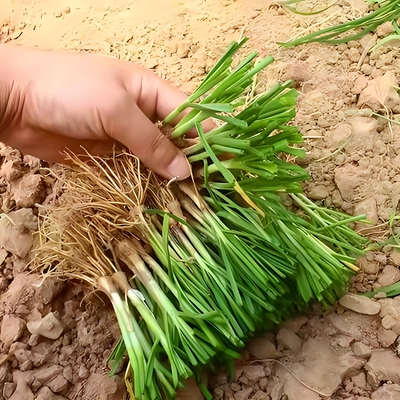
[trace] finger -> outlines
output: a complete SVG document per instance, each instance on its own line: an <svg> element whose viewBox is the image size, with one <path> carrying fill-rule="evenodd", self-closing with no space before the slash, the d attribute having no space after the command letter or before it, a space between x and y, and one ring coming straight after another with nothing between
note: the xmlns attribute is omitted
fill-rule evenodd
<svg viewBox="0 0 400 400"><path fill-rule="evenodd" d="M143 67L134 64L135 71L131 70L129 75L127 77L130 85L128 85L129 91L133 96L137 104L144 114L150 119L154 121L157 119L163 119L166 117L186 100L187 96L180 90L166 81L160 78L153 72ZM178 119L174 120L174 124L178 122L182 117L181 115Z"/></svg>
<svg viewBox="0 0 400 400"><path fill-rule="evenodd" d="M131 89L138 105L145 115L153 121L159 119L163 120L173 111L186 101L187 95L179 89L168 82L160 78L151 71L139 66L134 66L139 69L134 75ZM215 128L215 125L211 118L202 122L203 130L207 132ZM192 110L186 109L170 123L174 126ZM196 131L194 127L188 133L189 136L197 136Z"/></svg>
<svg viewBox="0 0 400 400"><path fill-rule="evenodd" d="M159 175L167 179L177 178L179 180L186 179L191 173L190 166L184 154L176 148L172 142L162 134L140 109L134 101L129 101L119 112L118 117L110 119L108 122L109 129L107 129L108 134L126 146L149 168Z"/></svg>

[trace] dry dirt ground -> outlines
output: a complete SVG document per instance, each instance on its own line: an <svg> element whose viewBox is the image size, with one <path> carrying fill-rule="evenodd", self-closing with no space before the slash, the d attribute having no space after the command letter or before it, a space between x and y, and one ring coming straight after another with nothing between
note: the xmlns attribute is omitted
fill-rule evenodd
<svg viewBox="0 0 400 400"><path fill-rule="evenodd" d="M97 52L143 64L188 92L192 90L230 42L244 35L250 38L245 50L258 50L262 56L270 54L277 60L259 77L259 91L278 80L294 79L300 92L296 122L305 136L306 159L300 161L310 172L313 179L304 185L309 197L323 204L340 208L352 214L366 213L374 225L356 227L378 239L388 234L388 218L400 201L400 128L395 120L400 116L400 99L396 90L400 77L400 59L395 45L368 53L370 46L390 29L386 25L359 41L332 47L315 44L284 50L277 44L308 30L347 20L364 14L368 5L362 0L341 0L325 13L307 17L295 15L270 0L0 0L0 41L52 50ZM86 293L79 284L52 280L41 281L40 277L22 273L32 255L37 224L37 205L54 193L54 183L38 160L3 146L0 150L0 285L0 398L14 400L123 400L125 396L122 378L111 379L106 376L106 360L118 335L118 329L111 310L91 297L91 302L84 301ZM348 295L330 312L323 314L316 305L308 316L299 316L270 333L251 340L241 362L237 362L234 382L229 384L224 373L209 377L215 399L312 400L322 399L349 400L400 400L400 348L396 343L400 330L400 298L381 298L365 301ZM362 272L354 278L351 291L362 292L400 281L400 254L387 245L382 252L369 253L359 263ZM326 2L306 2L300 6L309 11L323 8Z"/></svg>

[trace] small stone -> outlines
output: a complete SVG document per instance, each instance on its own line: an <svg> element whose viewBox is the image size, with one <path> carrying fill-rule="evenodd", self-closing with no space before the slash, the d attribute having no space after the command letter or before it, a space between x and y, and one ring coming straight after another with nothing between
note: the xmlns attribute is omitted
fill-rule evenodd
<svg viewBox="0 0 400 400"><path fill-rule="evenodd" d="M10 398L13 394L15 390L16 386L14 383L9 382L5 382L3 388L3 396L6 400Z"/></svg>
<svg viewBox="0 0 400 400"><path fill-rule="evenodd" d="M301 349L302 345L302 341L300 337L296 334L290 330L285 328L281 328L283 329L280 329L277 335L277 340L281 342L284 346L285 347L289 349L295 353L298 353Z"/></svg>
<svg viewBox="0 0 400 400"><path fill-rule="evenodd" d="M362 389L363 388L367 385L366 378L365 372L363 372L363 371L358 374L354 376L351 377L351 379L355 386Z"/></svg>
<svg viewBox="0 0 400 400"><path fill-rule="evenodd" d="M33 391L36 392L42 387L42 384L35 378L34 378L30 386Z"/></svg>
<svg viewBox="0 0 400 400"><path fill-rule="evenodd" d="M391 108L399 103L399 95L395 89L397 85L395 74L393 71L387 71L383 76L379 76L369 81L367 87L360 93L358 101L358 106L366 106L374 110L380 109L384 106ZM370 55L370 59L379 58L381 55L374 52Z"/></svg>
<svg viewBox="0 0 400 400"><path fill-rule="evenodd" d="M386 265L381 273L378 278L378 283L382 286L388 286L400 281L400 270L396 267L392 265Z"/></svg>
<svg viewBox="0 0 400 400"><path fill-rule="evenodd" d="M378 330L378 334L377 336L378 340L382 347L388 347L394 343L397 337L396 333L395 333L391 330L382 328Z"/></svg>
<svg viewBox="0 0 400 400"><path fill-rule="evenodd" d="M392 350L387 349L383 350L378 350L373 352L368 362L365 367L369 374L375 377L381 381L390 381L397 384L400 384L400 358L394 354Z"/></svg>
<svg viewBox="0 0 400 400"><path fill-rule="evenodd" d="M89 371L84 365L80 365L78 372L78 377L81 379L86 379L89 375Z"/></svg>
<svg viewBox="0 0 400 400"><path fill-rule="evenodd" d="M17 386L13 394L9 399L10 400L23 400L21 399L28 400L34 400L34 396L25 379L18 379L17 382ZM15 380L15 377L12 378Z"/></svg>
<svg viewBox="0 0 400 400"><path fill-rule="evenodd" d="M7 215L8 218L0 218L0 247L5 249L9 252L21 258L26 257L31 249L33 244L33 237L31 231L37 229L37 218L33 213L32 209L23 208L16 211L9 212Z"/></svg>
<svg viewBox="0 0 400 400"><path fill-rule="evenodd" d="M265 373L263 365L259 364L261 365L246 365L244 368L243 372L251 384L258 382L261 378L265 377Z"/></svg>
<svg viewBox="0 0 400 400"><path fill-rule="evenodd" d="M255 357L262 360L267 359L276 358L278 355L275 345L271 341L264 337L254 337L249 340L246 347L250 354Z"/></svg>
<svg viewBox="0 0 400 400"><path fill-rule="evenodd" d="M399 321L394 318L390 315L387 315L382 318L382 324L383 328L388 329L392 329Z"/></svg>
<svg viewBox="0 0 400 400"><path fill-rule="evenodd" d="M363 336L362 331L363 327L367 327L371 326L374 321L376 317L363 314L356 313L352 311L347 311L340 315L334 312L330 314L325 319L330 322L334 327L342 333L351 336L354 340L359 341L361 340Z"/></svg>
<svg viewBox="0 0 400 400"><path fill-rule="evenodd" d="M381 24L377 27L375 31L378 36L380 37L384 37L394 32L394 29L392 23L388 21Z"/></svg>
<svg viewBox="0 0 400 400"><path fill-rule="evenodd" d="M58 375L62 373L63 369L61 366L57 365L54 366L37 370L34 375L37 380L43 385L45 385L53 379Z"/></svg>
<svg viewBox="0 0 400 400"><path fill-rule="evenodd" d="M360 94L363 89L367 86L368 82L368 78L362 75L355 80L353 88L351 90L352 93L355 94ZM358 56L359 58L359 53Z"/></svg>
<svg viewBox="0 0 400 400"><path fill-rule="evenodd" d="M264 391L258 390L252 397L251 399L254 400L270 400L270 396L266 393Z"/></svg>
<svg viewBox="0 0 400 400"><path fill-rule="evenodd" d="M265 378L260 379L259 384L259 386L262 391L266 391L269 381L268 378L264 377Z"/></svg>
<svg viewBox="0 0 400 400"><path fill-rule="evenodd" d="M34 334L32 334L29 339L28 341L28 345L32 347L36 346L37 345L39 341L40 335Z"/></svg>
<svg viewBox="0 0 400 400"><path fill-rule="evenodd" d="M350 336L341 334L339 334L335 336L335 343L339 346L343 348L349 348L353 340Z"/></svg>
<svg viewBox="0 0 400 400"><path fill-rule="evenodd" d="M395 324L391 329L397 336L400 336L400 322L399 322Z"/></svg>
<svg viewBox="0 0 400 400"><path fill-rule="evenodd" d="M16 203L17 208L32 208L37 203L41 203L44 199L46 195L46 191L44 181L42 176L38 174L28 174L23 176L14 189L14 195L13 197Z"/></svg>
<svg viewBox="0 0 400 400"><path fill-rule="evenodd" d="M53 393L48 387L44 386L45 387L40 388L36 395L37 397L36 396L35 400L68 400L66 397L59 395Z"/></svg>
<svg viewBox="0 0 400 400"><path fill-rule="evenodd" d="M394 298L387 298L379 300L379 302L381 305L380 317L382 318L386 316L386 315L390 315L394 318L400 320L400 297L396 297Z"/></svg>
<svg viewBox="0 0 400 400"><path fill-rule="evenodd" d="M251 393L252 393L253 389L254 388L250 387L239 391L234 394L234 399L237 400L248 400Z"/></svg>
<svg viewBox="0 0 400 400"><path fill-rule="evenodd" d="M7 379L7 377L10 372L10 365L8 361L3 361L0 365L0 387ZM0 394L1 392L1 387L0 389Z"/></svg>
<svg viewBox="0 0 400 400"><path fill-rule="evenodd" d="M230 385L231 387L231 389L235 392L240 391L241 389L241 385L239 383L235 382L234 382Z"/></svg>
<svg viewBox="0 0 400 400"><path fill-rule="evenodd" d="M396 400L400 399L400 385L396 384L384 384L383 386L379 388L371 395L371 399L374 400Z"/></svg>
<svg viewBox="0 0 400 400"><path fill-rule="evenodd" d="M33 362L31 360L27 360L20 365L20 370L24 372L24 371L28 371L33 369Z"/></svg>
<svg viewBox="0 0 400 400"><path fill-rule="evenodd" d="M357 342L353 344L353 351L355 355L362 358L367 359L371 356L371 348L361 342Z"/></svg>
<svg viewBox="0 0 400 400"><path fill-rule="evenodd" d="M386 298L387 297L386 293L382 292L379 292L374 295L374 299L378 299L377 300Z"/></svg>
<svg viewBox="0 0 400 400"><path fill-rule="evenodd" d="M73 366L69 365L64 368L63 373L64 378L70 382L74 381L73 380L73 372L72 367Z"/></svg>
<svg viewBox="0 0 400 400"><path fill-rule="evenodd" d="M28 322L27 327L31 334L37 334L53 340L59 338L63 330L61 323L52 312L46 315L46 316L39 320L33 321Z"/></svg>
<svg viewBox="0 0 400 400"><path fill-rule="evenodd" d="M8 255L8 254L7 250L3 249L0 249L0 265L2 265L7 257Z"/></svg>
<svg viewBox="0 0 400 400"><path fill-rule="evenodd" d="M396 266L400 266L400 251L395 250L390 253L390 258Z"/></svg>
<svg viewBox="0 0 400 400"><path fill-rule="evenodd" d="M12 315L6 314L3 318L1 326L0 335L0 341L6 350L11 346L12 342L13 343L19 340L22 336L25 330L26 325L25 321L18 317Z"/></svg>
<svg viewBox="0 0 400 400"><path fill-rule="evenodd" d="M342 306L361 314L372 315L377 315L380 311L381 307L379 303L367 297L355 294L349 293L340 298L339 302Z"/></svg>
<svg viewBox="0 0 400 400"><path fill-rule="evenodd" d="M50 388L52 392L57 393L61 392L67 389L68 387L68 382L62 375L58 375L52 380L48 383L47 382L47 387L49 387Z"/></svg>
<svg viewBox="0 0 400 400"><path fill-rule="evenodd" d="M381 253L376 253L374 257L375 261L376 261L382 265L386 265L387 263L387 256L385 254ZM384 144L381 140L379 143L384 145Z"/></svg>
<svg viewBox="0 0 400 400"><path fill-rule="evenodd" d="M319 185L315 185L308 194L309 198L313 199L314 200L321 200L325 199L329 196L329 192L326 187L327 186Z"/></svg>

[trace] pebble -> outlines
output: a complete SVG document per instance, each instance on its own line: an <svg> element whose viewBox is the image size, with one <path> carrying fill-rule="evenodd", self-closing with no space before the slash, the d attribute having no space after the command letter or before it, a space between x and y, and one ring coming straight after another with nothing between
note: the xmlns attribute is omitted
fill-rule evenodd
<svg viewBox="0 0 400 400"><path fill-rule="evenodd" d="M52 380L48 383L47 382L47 386L51 389L52 392L57 393L63 392L63 391L67 389L69 383L68 382L63 376L64 375L58 375Z"/></svg>
<svg viewBox="0 0 400 400"><path fill-rule="evenodd" d="M35 372L35 377L41 384L46 385L53 379L57 376L61 374L62 374L63 369L64 368L58 365L56 365L51 367L40 369L36 371Z"/></svg>
<svg viewBox="0 0 400 400"><path fill-rule="evenodd" d="M265 391L268 385L269 380L267 380L269 379L265 377L263 378L259 381L259 386L261 390Z"/></svg>
<svg viewBox="0 0 400 400"><path fill-rule="evenodd" d="M28 322L27 327L30 333L40 335L47 338L55 340L60 337L60 336L63 331L63 327L60 322L52 312L39 320L33 321Z"/></svg>
<svg viewBox="0 0 400 400"><path fill-rule="evenodd" d="M377 302L367 297L355 294L349 293L340 298L339 302L342 306L346 308L361 314L371 315L375 315L379 313L381 309L381 305Z"/></svg>
<svg viewBox="0 0 400 400"><path fill-rule="evenodd" d="M4 399L8 399L11 397L15 390L16 386L15 384L10 382L5 382L3 388L3 395Z"/></svg>
<svg viewBox="0 0 400 400"><path fill-rule="evenodd" d="M253 389L252 387L248 387L248 388L238 391L234 394L234 399L237 400L248 400L251 393L252 393Z"/></svg>
<svg viewBox="0 0 400 400"><path fill-rule="evenodd" d="M362 358L367 359L371 356L371 348L361 342L357 342L353 344L353 351L355 355Z"/></svg>
<svg viewBox="0 0 400 400"><path fill-rule="evenodd" d="M326 187L326 186L321 185L317 185L313 187L309 193L309 197L314 200L322 200L328 197L329 196L329 192Z"/></svg>
<svg viewBox="0 0 400 400"><path fill-rule="evenodd" d="M377 338L382 347L388 347L394 343L397 337L397 334L391 330L382 328L378 330Z"/></svg>
<svg viewBox="0 0 400 400"><path fill-rule="evenodd" d="M353 88L351 89L351 93L354 94L360 94L363 89L367 86L368 82L368 78L362 75L363 76L358 77L354 82Z"/></svg>
<svg viewBox="0 0 400 400"><path fill-rule="evenodd" d="M8 252L4 249L0 249L0 265L2 265L7 257L8 256Z"/></svg>
<svg viewBox="0 0 400 400"><path fill-rule="evenodd" d="M400 322L397 323L391 328L394 333L399 336L400 336Z"/></svg>
<svg viewBox="0 0 400 400"><path fill-rule="evenodd" d="M395 250L391 252L389 258L390 256L390 258L396 266L400 266L400 252L396 250Z"/></svg>
<svg viewBox="0 0 400 400"><path fill-rule="evenodd" d="M394 318L400 320L400 298L398 297L393 299L389 298L380 299L379 302L381 305L380 317L383 318L387 315L391 315Z"/></svg>
<svg viewBox="0 0 400 400"><path fill-rule="evenodd" d="M19 340L23 334L25 330L26 325L24 320L18 317L11 315L6 314L3 318L1 325L0 336L0 341L4 347L4 348L8 349L11 345L13 343Z"/></svg>
<svg viewBox="0 0 400 400"><path fill-rule="evenodd" d="M263 391L259 390L252 396L252 400L270 400L270 396L266 393Z"/></svg>
<svg viewBox="0 0 400 400"><path fill-rule="evenodd" d="M392 265L386 265L380 275L378 279L378 283L382 286L388 286L400 281L400 270L396 267Z"/></svg>
<svg viewBox="0 0 400 400"><path fill-rule="evenodd" d="M400 384L400 358L394 354L392 350L386 349L372 352L372 354L365 368L372 377L375 377L381 381L390 381L397 384Z"/></svg>
<svg viewBox="0 0 400 400"><path fill-rule="evenodd" d="M352 311L347 311L340 315L334 312L328 315L326 318L334 327L342 333L351 336L354 340L359 341L362 339L362 330L363 326L366 330L376 319L372 316L356 313Z"/></svg>
<svg viewBox="0 0 400 400"><path fill-rule="evenodd" d="M339 334L335 336L334 341L337 345L343 348L349 348L351 343L353 340L350 336L341 334Z"/></svg>
<svg viewBox="0 0 400 400"><path fill-rule="evenodd" d="M247 344L247 349L251 355L257 358L262 360L264 359L277 358L278 354L275 345L271 341L266 338L262 337L256 337L250 339Z"/></svg>
<svg viewBox="0 0 400 400"><path fill-rule="evenodd" d="M351 379L355 386L359 388L363 388L367 385L366 378L365 372L363 372L363 371L358 374L354 376L351 377Z"/></svg>
<svg viewBox="0 0 400 400"><path fill-rule="evenodd" d="M63 396L55 394L48 388L45 386L44 385L37 393L37 397L34 399L37 400L69 400Z"/></svg>
<svg viewBox="0 0 400 400"><path fill-rule="evenodd" d="M400 399L400 385L396 384L386 384L376 390L371 396L371 400L396 400Z"/></svg>
<svg viewBox="0 0 400 400"><path fill-rule="evenodd" d="M377 274L379 270L379 266L378 263L373 260L369 260L365 257L361 257L357 260L356 264L362 271L368 274L373 274L373 275Z"/></svg>
<svg viewBox="0 0 400 400"><path fill-rule="evenodd" d="M46 192L45 187L44 180L42 176L38 174L28 174L21 178L18 184L15 188L13 193L13 197L16 203L16 208L32 208L36 203L40 203L44 200Z"/></svg>
<svg viewBox="0 0 400 400"><path fill-rule="evenodd" d="M17 380L17 386L13 394L9 399L10 400L34 400L34 395L27 383L24 379L21 379Z"/></svg>
<svg viewBox="0 0 400 400"><path fill-rule="evenodd" d="M31 360L27 360L21 364L19 368L20 368L21 371L28 371L33 369L33 362Z"/></svg>
<svg viewBox="0 0 400 400"><path fill-rule="evenodd" d="M392 315L387 315L383 317L381 323L382 321L382 326L386 329L392 329L399 321L391 316Z"/></svg>
<svg viewBox="0 0 400 400"><path fill-rule="evenodd" d="M301 339L297 334L290 330L285 328L281 328L283 329L280 329L277 335L277 340L281 342L282 343L284 347L289 349L295 353L298 353L301 349L302 345L302 341Z"/></svg>
<svg viewBox="0 0 400 400"><path fill-rule="evenodd" d="M265 377L265 373L263 365L259 364L260 365L249 365L245 366L243 372L244 376L246 376L250 383L251 384L258 382L261 378Z"/></svg>
<svg viewBox="0 0 400 400"><path fill-rule="evenodd" d="M35 377L30 385L31 389L35 392L37 392L42 386L42 385Z"/></svg>

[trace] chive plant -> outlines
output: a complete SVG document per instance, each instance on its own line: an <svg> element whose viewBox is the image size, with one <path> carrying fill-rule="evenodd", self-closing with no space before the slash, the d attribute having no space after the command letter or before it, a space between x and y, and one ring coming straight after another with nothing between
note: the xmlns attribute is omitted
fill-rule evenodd
<svg viewBox="0 0 400 400"><path fill-rule="evenodd" d="M376 4L377 8L361 18L317 31L304 36L287 42L281 43L282 47L290 47L315 42L329 44L334 44L347 43L352 40L358 40L370 32L374 32L377 27L386 22L392 22L394 33L389 35L378 41L374 48L384 44L394 39L398 39L400 32L400 28L398 22L400 15L400 0L372 0L371 3Z"/></svg>
<svg viewBox="0 0 400 400"><path fill-rule="evenodd" d="M295 312L306 310L310 301L316 300L328 307L346 290L347 281L355 267L355 258L362 254L366 241L347 226L363 217L347 217L338 211L317 207L301 193L301 184L309 176L302 168L285 160L285 156L303 156L305 152L297 147L303 137L291 123L294 116L297 94L288 82L277 85L246 103L243 99L256 74L273 60L269 56L257 62L258 53L253 53L233 68L234 54L246 43L245 39L231 45L191 97L164 120L166 126L186 109L190 111L172 130L171 137L184 143L184 151L195 168L200 168L200 175L194 180L166 183L142 167L136 157L123 150L108 159L88 156L86 160L70 154L72 165L64 181L65 191L57 207L42 210L41 227L42 245L34 262L43 270L84 281L107 294L115 310L122 337L111 356L113 374L126 352L129 359L127 385L132 398L145 400L156 399L172 399L184 380L215 359L228 361L237 357L246 340L257 332L271 328ZM200 123L209 117L221 120L222 124L205 134ZM198 129L198 138L186 140L185 133L192 128ZM290 198L294 205L291 210L284 206L282 196ZM232 157L220 159L226 152ZM211 397L203 385L205 397Z"/></svg>

